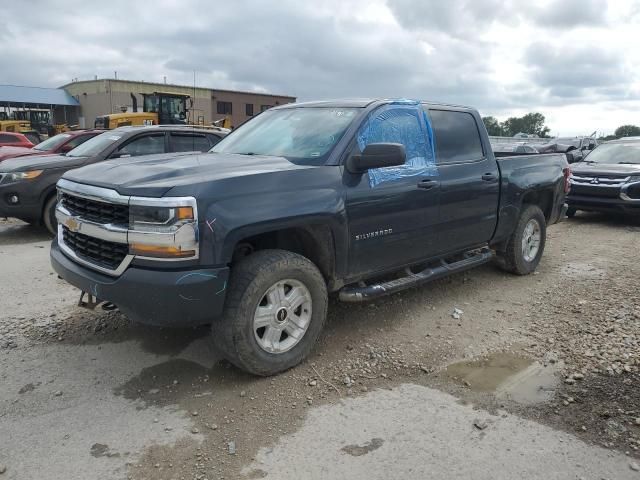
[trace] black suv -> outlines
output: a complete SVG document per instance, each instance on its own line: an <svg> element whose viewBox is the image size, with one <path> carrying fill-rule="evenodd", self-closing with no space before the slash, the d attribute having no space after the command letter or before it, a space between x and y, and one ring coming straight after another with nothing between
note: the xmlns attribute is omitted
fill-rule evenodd
<svg viewBox="0 0 640 480"><path fill-rule="evenodd" d="M180 152L206 152L225 136L224 132L193 128L182 126L141 126L139 127L123 127L105 132L89 140L66 154L52 155L27 156L3 161L0 165L0 217L14 217L30 223L44 225L54 235L56 231L55 209L56 201L56 182L66 171L109 159L158 154L168 154L173 157Z"/></svg>
<svg viewBox="0 0 640 480"><path fill-rule="evenodd" d="M573 165L573 174L571 180L571 190L567 198L568 207L567 214L570 217L574 216L577 210L631 213L640 214L640 137L628 137L602 144L592 151L580 162Z"/></svg>

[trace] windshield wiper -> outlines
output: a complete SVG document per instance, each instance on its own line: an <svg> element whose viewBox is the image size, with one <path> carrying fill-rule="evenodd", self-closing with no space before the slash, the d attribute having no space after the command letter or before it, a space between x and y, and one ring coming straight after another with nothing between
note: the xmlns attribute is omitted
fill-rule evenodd
<svg viewBox="0 0 640 480"><path fill-rule="evenodd" d="M635 165L639 163L635 162L626 162L622 161L624 162L617 162L618 164L622 164Z"/></svg>

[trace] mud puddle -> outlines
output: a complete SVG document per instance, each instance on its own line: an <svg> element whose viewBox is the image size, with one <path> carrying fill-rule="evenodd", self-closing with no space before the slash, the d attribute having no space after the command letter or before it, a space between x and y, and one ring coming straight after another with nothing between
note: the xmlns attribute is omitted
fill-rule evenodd
<svg viewBox="0 0 640 480"><path fill-rule="evenodd" d="M496 397L508 399L523 404L534 404L548 401L553 398L558 382L556 373L562 365L554 364L546 366L539 363L513 353L497 353L480 359L455 363L448 366L444 372L447 376L457 382L462 383L473 391L485 393L493 393Z"/></svg>

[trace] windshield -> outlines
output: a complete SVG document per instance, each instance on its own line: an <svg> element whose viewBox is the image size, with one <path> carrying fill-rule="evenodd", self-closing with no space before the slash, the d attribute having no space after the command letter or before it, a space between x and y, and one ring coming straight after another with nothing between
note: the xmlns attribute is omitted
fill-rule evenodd
<svg viewBox="0 0 640 480"><path fill-rule="evenodd" d="M584 161L588 163L615 164L640 164L640 142L636 142L634 143L616 143L600 145L587 156Z"/></svg>
<svg viewBox="0 0 640 480"><path fill-rule="evenodd" d="M356 108L292 108L266 111L217 144L210 152L243 154L248 155L261 155L282 156L295 163L311 165L322 165L347 128L360 111Z"/></svg>
<svg viewBox="0 0 640 480"><path fill-rule="evenodd" d="M59 146L65 142L72 135L66 134L60 134L52 137L38 144L37 146L33 147L33 150L44 151L48 151L55 150Z"/></svg>
<svg viewBox="0 0 640 480"><path fill-rule="evenodd" d="M95 155L101 153L106 148L120 139L122 135L112 132L106 132L92 138L70 151L66 156L73 157L86 157Z"/></svg>

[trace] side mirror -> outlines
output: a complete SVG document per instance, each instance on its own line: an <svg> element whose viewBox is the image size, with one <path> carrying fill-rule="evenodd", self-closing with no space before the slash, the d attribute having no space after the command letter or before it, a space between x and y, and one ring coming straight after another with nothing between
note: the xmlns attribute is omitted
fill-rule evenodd
<svg viewBox="0 0 640 480"><path fill-rule="evenodd" d="M66 153L70 152L74 148L72 145L66 144L60 148L60 152L62 153Z"/></svg>
<svg viewBox="0 0 640 480"><path fill-rule="evenodd" d="M573 153L569 152L568 152L566 153L565 154L566 158L568 163L571 164L575 162L575 158Z"/></svg>
<svg viewBox="0 0 640 480"><path fill-rule="evenodd" d="M347 170L353 173L361 173L372 169L403 165L406 160L406 154L404 145L396 143L374 143L366 146L362 154L352 156L348 159L346 164Z"/></svg>

